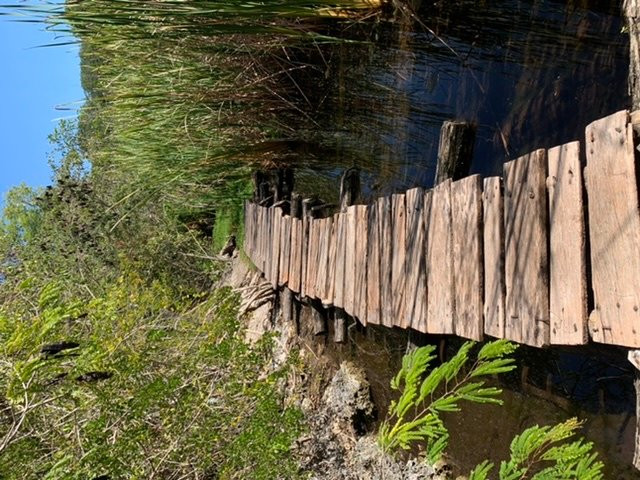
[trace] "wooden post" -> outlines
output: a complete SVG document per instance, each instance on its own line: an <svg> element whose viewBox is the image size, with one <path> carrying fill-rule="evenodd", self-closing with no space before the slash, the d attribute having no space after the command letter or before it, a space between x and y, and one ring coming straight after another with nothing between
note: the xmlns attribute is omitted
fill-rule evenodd
<svg viewBox="0 0 640 480"><path fill-rule="evenodd" d="M470 123L461 121L445 121L441 129L434 187L449 179L456 180L464 177L468 175L470 169L476 132L476 127ZM426 343L426 335L418 331L410 329L408 335L407 352ZM440 212L435 213L437 216Z"/></svg>
<svg viewBox="0 0 640 480"><path fill-rule="evenodd" d="M262 188L262 184L267 182L267 178L264 172L260 170L256 170L252 176L254 187L254 203L257 204L263 200L261 188Z"/></svg>
<svg viewBox="0 0 640 480"><path fill-rule="evenodd" d="M454 121L445 121L441 129L440 136L440 141L437 160L436 173L435 181L434 185L438 185L447 179L457 180L466 176L470 169L475 139L476 127L468 122Z"/></svg>
<svg viewBox="0 0 640 480"><path fill-rule="evenodd" d="M276 172L275 199L276 202L283 200L290 199L293 191L294 183L294 178L293 169L289 168L279 168Z"/></svg>
<svg viewBox="0 0 640 480"><path fill-rule="evenodd" d="M625 0L623 6L623 11L626 19L626 23L630 39L630 57L629 78L628 82L629 88L629 93L632 98L632 110L640 109L640 0Z"/></svg>
<svg viewBox="0 0 640 480"><path fill-rule="evenodd" d="M360 177L358 168L350 168L344 172L341 178L340 189L340 211L345 214L348 207L355 204L360 194ZM339 343L344 343L347 338L347 313L341 308L334 308L334 342ZM346 278L345 281L354 282L355 278Z"/></svg>
<svg viewBox="0 0 640 480"><path fill-rule="evenodd" d="M636 394L636 425L635 448L633 462L634 467L640 470L640 350L630 350L628 354L628 359L633 364L636 369L636 375L634 383Z"/></svg>

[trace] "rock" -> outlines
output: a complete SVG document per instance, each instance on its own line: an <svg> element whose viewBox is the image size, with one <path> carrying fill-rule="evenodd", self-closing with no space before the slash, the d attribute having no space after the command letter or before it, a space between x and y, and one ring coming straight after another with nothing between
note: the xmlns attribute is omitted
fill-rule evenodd
<svg viewBox="0 0 640 480"><path fill-rule="evenodd" d="M350 468L354 475L352 478L356 480L443 480L446 478L436 473L433 467L419 460L411 459L406 462L399 461L382 451L376 442L375 438L370 435L359 440L351 457Z"/></svg>
<svg viewBox="0 0 640 480"><path fill-rule="evenodd" d="M338 419L351 421L351 422L370 417L373 412L374 406L371 400L369 383L366 379L364 372L349 362L343 362L323 395L323 402L328 412ZM354 425L357 429L360 427Z"/></svg>

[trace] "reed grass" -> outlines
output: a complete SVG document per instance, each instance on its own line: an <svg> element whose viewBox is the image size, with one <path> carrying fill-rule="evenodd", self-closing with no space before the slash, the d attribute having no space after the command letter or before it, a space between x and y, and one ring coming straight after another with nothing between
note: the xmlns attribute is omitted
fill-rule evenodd
<svg viewBox="0 0 640 480"><path fill-rule="evenodd" d="M168 212L219 209L235 204L247 193L250 170L257 165L277 163L272 152L252 148L269 138L282 136L292 118L305 117L296 100L302 90L292 77L292 71L307 68L289 61L288 50L339 40L325 34L326 17L354 17L379 5L365 0L280 0L265 2L234 0L196 1L73 0L62 4L39 3L10 5L5 12L21 15L23 20L41 19L60 36L55 45L78 41L81 46L82 77L87 99L79 114L79 134L87 152L95 179L113 186L115 199L125 199L129 209L152 203Z"/></svg>

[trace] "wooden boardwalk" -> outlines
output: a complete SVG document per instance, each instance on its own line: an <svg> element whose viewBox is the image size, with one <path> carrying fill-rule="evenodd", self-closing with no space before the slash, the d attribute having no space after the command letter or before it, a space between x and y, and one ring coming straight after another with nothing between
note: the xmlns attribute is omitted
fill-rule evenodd
<svg viewBox="0 0 640 480"><path fill-rule="evenodd" d="M476 175L456 181L446 180L427 192L420 187L379 199L368 205L355 205L328 218L292 218L277 207L265 207L247 202L245 209L245 252L275 288L282 286L342 309L362 323L407 328L430 334L451 334L480 341L487 335L533 346L585 344L589 341L635 348L640 348L640 215L632 118L626 110L594 122L587 127L585 144L574 142L547 150L541 149L506 163L502 177L481 178ZM593 305L588 312L588 293L592 291ZM581 150L586 154L586 166L582 167Z"/></svg>

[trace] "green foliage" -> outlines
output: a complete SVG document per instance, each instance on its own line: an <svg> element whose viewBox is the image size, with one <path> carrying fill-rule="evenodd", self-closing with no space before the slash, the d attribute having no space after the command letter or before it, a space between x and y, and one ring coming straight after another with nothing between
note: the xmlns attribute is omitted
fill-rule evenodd
<svg viewBox="0 0 640 480"><path fill-rule="evenodd" d="M466 342L452 359L435 368L425 377L431 363L436 358L434 354L435 346L427 346L416 349L404 356L401 369L391 382L391 389L401 391L399 400L391 402L387 419L379 429L378 442L385 451L392 452L402 449L408 449L417 442L424 443L429 461L434 462L443 454L448 442L448 434L440 415L443 412L459 411L459 402L464 400L479 403L502 404L498 397L502 390L494 387L486 387L483 377L509 371L515 368L514 361L508 356L515 351L516 346L504 340L497 340L486 344L481 348L472 366L467 366L474 342Z"/></svg>
<svg viewBox="0 0 640 480"><path fill-rule="evenodd" d="M174 291L158 282L148 283L131 270L107 287L104 294L89 301L68 301L60 284L53 283L29 295L39 300L31 304L6 302L0 310L0 478L13 479L85 479L107 474L112 478L185 478L210 477L232 479L297 478L297 469L289 454L290 445L302 430L300 411L284 406L276 384L288 368L270 374L268 368L272 342L267 338L254 347L245 346L237 314L238 298L228 289L222 289L194 306L193 300L176 298ZM44 353L47 348L66 342L69 347L56 353ZM15 294L27 294L36 287L25 282Z"/></svg>
<svg viewBox="0 0 640 480"><path fill-rule="evenodd" d="M580 439L570 442L565 441L574 435L580 424L577 419L573 418L554 426L532 426L513 439L510 450L510 459L501 463L499 471L499 480L519 480L523 479L540 480L600 480L604 478L602 473L603 465L597 458L597 454L593 452L593 445ZM486 461L473 469L468 480L487 480L494 465L490 462Z"/></svg>

